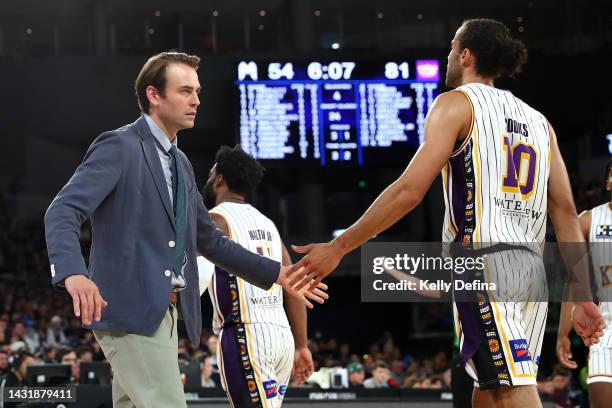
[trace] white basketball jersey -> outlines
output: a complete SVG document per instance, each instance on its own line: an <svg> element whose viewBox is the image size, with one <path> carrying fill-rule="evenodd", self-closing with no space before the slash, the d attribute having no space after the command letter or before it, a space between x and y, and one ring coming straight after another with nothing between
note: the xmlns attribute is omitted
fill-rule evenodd
<svg viewBox="0 0 612 408"><path fill-rule="evenodd" d="M595 281L597 289L597 296L600 301L600 308L608 325L612 318L612 210L608 202L592 209L589 241L590 243Z"/></svg>
<svg viewBox="0 0 612 408"><path fill-rule="evenodd" d="M283 306L283 291L281 286L275 284L267 291L259 288L216 267L208 288L214 310L213 319L213 331L218 334L223 326L231 323L237 311L232 305L239 304L239 319L241 323L247 324L264 323L290 328ZM250 204L241 203L224 202L209 211L223 217L229 227L229 238L252 252L265 256L279 262L282 260L282 242L278 231L274 223ZM231 288L233 279L236 279L238 301L236 304Z"/></svg>
<svg viewBox="0 0 612 408"><path fill-rule="evenodd" d="M456 88L469 99L472 110L472 122L468 136L454 152L442 171L446 209L443 233L443 242L543 243L545 239L547 211L547 188L550 165L550 139L548 122L545 117L509 92L481 84L473 83Z"/></svg>

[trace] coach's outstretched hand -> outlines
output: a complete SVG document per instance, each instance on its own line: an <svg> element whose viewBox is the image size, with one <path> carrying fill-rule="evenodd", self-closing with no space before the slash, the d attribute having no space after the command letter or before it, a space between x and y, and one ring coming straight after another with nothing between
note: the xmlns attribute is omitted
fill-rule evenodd
<svg viewBox="0 0 612 408"><path fill-rule="evenodd" d="M328 285L307 276L303 268L296 268L295 265L289 266L281 265L281 269L278 277L276 283L301 300L308 308L312 309L314 306L309 300L309 299L321 304L323 304L325 300L329 298L329 295L325 292L328 288ZM301 283L298 288L296 284L290 284L294 280Z"/></svg>
<svg viewBox="0 0 612 408"><path fill-rule="evenodd" d="M337 267L343 256L343 252L332 242L326 243L315 243L304 246L300 246L292 245L292 249L298 253L306 254L300 261L293 265L289 273L291 274L290 285L297 290L302 290L306 285L310 283L307 279L303 279L302 276L306 276L314 280L318 283L333 271ZM303 270L299 275L294 272L298 270Z"/></svg>
<svg viewBox="0 0 612 408"><path fill-rule="evenodd" d="M576 332L583 340L584 344L588 347L599 342L599 338L603 336L605 325L603 317L599 308L594 302L575 302L572 312L572 324Z"/></svg>

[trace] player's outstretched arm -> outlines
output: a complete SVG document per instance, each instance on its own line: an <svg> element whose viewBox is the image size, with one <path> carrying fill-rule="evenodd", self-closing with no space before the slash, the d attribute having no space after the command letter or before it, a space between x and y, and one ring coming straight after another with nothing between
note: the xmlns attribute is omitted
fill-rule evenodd
<svg viewBox="0 0 612 408"><path fill-rule="evenodd" d="M566 168L558 147L556 135L551 125L549 123L551 151L551 160L548 193L548 210L563 257L573 280L566 285L566 296L572 305L571 314L573 326L577 334L581 337L587 346L597 343L603 332L605 325L599 308L593 303L590 283L588 249L585 244L579 246L586 241L581 222L578 217L572 195L569 179ZM574 243L571 248L562 243Z"/></svg>
<svg viewBox="0 0 612 408"><path fill-rule="evenodd" d="M304 304L290 292L284 289L283 293L284 305L293 335L295 346L294 362L292 370L292 374L295 380L296 384L300 385L310 377L314 370L314 363L307 342L307 313ZM292 263L288 250L283 243L282 265L290 266Z"/></svg>
<svg viewBox="0 0 612 408"><path fill-rule="evenodd" d="M471 122L471 108L466 96L459 91L452 91L440 95L433 104L426 120L424 141L401 176L383 191L358 221L351 226L343 233L331 242L306 245L305 247L291 246L295 251L306 254L294 267L291 272L304 266L304 273L316 276L319 281L335 269L343 256L394 224L419 204L425 194L448 160L458 139L467 135ZM292 283L298 282L302 278L298 274Z"/></svg>
<svg viewBox="0 0 612 408"><path fill-rule="evenodd" d="M561 302L561 311L558 332L556 350L556 354L559 361L566 368L574 369L578 368L576 362L572 360L571 345L569 334L571 330L571 319L572 303L568 302Z"/></svg>

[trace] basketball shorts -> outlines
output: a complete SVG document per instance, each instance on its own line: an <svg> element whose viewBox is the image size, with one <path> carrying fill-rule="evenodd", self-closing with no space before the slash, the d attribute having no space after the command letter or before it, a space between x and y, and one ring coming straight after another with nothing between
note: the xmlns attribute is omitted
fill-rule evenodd
<svg viewBox="0 0 612 408"><path fill-rule="evenodd" d="M228 326L223 328L220 333L219 347L217 352L223 387L228 397L231 406L237 408L252 407L275 408L281 407L282 403L290 378L294 360L295 347L291 329L271 324L254 323Z"/></svg>
<svg viewBox="0 0 612 408"><path fill-rule="evenodd" d="M496 290L482 290L474 294L474 301L455 301L454 308L457 329L460 342L460 354L467 372L475 380L474 385L484 390L504 386L535 385L548 309L546 277L542 260L539 255L525 250L509 250L485 255L483 282L496 282Z"/></svg>
<svg viewBox="0 0 612 408"><path fill-rule="evenodd" d="M587 384L598 382L605 382L612 383L612 312L612 302L604 302L599 305L605 320L606 328L600 342L590 347L589 352L588 373Z"/></svg>

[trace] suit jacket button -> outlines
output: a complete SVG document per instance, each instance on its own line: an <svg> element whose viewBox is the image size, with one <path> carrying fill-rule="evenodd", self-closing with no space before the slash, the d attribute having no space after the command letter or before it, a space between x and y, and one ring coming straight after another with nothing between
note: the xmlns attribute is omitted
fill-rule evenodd
<svg viewBox="0 0 612 408"><path fill-rule="evenodd" d="M164 274L166 277L170 277L171 276L171 272L170 270L166 270L165 269Z"/></svg>
<svg viewBox="0 0 612 408"><path fill-rule="evenodd" d="M169 241L168 245L170 246L168 247L174 248L176 244L175 245L175 241L171 241L173 240Z"/></svg>

